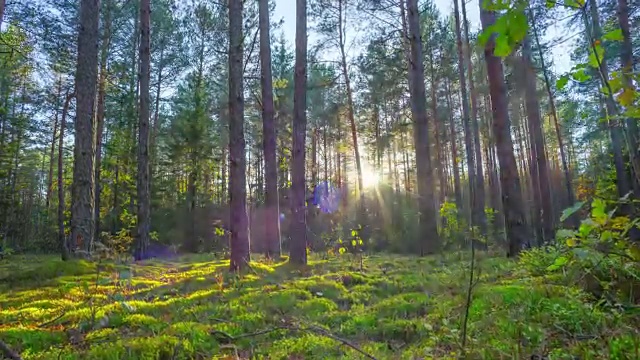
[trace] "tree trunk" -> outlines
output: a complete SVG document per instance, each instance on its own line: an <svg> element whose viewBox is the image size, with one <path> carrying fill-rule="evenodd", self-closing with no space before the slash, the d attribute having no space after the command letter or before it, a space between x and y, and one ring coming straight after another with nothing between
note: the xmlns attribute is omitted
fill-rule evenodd
<svg viewBox="0 0 640 360"><path fill-rule="evenodd" d="M246 169L244 123L243 57L243 1L229 1L229 140L230 162L230 215L231 249L230 271L239 271L249 266L250 256L250 241L249 226L246 205Z"/></svg>
<svg viewBox="0 0 640 360"><path fill-rule="evenodd" d="M50 159L47 182L47 189L45 205L47 212L50 207L51 196L53 189L53 174L55 150L55 142L57 135L58 131L59 109L59 101L62 95L62 77L60 77L58 83L57 89L54 122L53 127L51 144L50 149Z"/></svg>
<svg viewBox="0 0 640 360"><path fill-rule="evenodd" d="M140 47L139 51L140 55L140 89L139 110L138 163L137 186L137 194L138 206L137 210L138 228L136 242L135 258L138 260L145 258L150 241L150 179L149 156L149 143L150 131L149 127L150 107L150 0L140 0L140 14L141 34Z"/></svg>
<svg viewBox="0 0 640 360"><path fill-rule="evenodd" d="M95 239L99 239L101 218L100 214L101 206L101 192L102 188L101 183L102 144L104 128L105 110L106 83L107 71L107 63L109 52L109 47L111 36L111 16L110 1L106 0L108 4L105 4L106 12L103 21L104 21L101 45L99 81L98 86L98 100L96 118L96 148L95 171L95 201L94 205L95 217Z"/></svg>
<svg viewBox="0 0 640 360"><path fill-rule="evenodd" d="M532 153L535 157L535 166L537 170L541 211L542 229L543 243L549 243L554 237L553 230L554 226L553 221L554 216L551 198L551 189L549 181L548 165L544 143L544 136L542 130L542 123L537 92L537 80L532 59L530 39L527 35L523 42L522 54L524 62L524 78L527 115Z"/></svg>
<svg viewBox="0 0 640 360"><path fill-rule="evenodd" d="M61 254L62 260L67 260L70 255L69 245L66 239L65 233L64 222L65 199L64 186L64 167L63 169L64 151L63 147L64 143L64 134L66 126L66 120L71 99L75 96L75 93L71 93L67 91L65 102L63 106L60 124L60 132L58 142L58 161L57 165L58 171L57 177L58 187L58 242L61 247Z"/></svg>
<svg viewBox="0 0 640 360"><path fill-rule="evenodd" d="M306 73L307 61L307 0L296 0L296 41L294 76L294 105L292 162L291 174L292 178L291 185L291 209L293 217L290 226L290 262L296 264L307 264L307 258L306 250L307 244L305 194L305 147L307 119L306 114L307 101L306 96L307 77Z"/></svg>
<svg viewBox="0 0 640 360"><path fill-rule="evenodd" d="M503 211L506 225L506 236L508 240L508 249L507 256L512 257L517 256L526 242L529 234L523 210L522 195L520 189L520 181L514 154L510 130L510 123L507 105L507 97L502 62L500 58L494 55L495 43L495 34L492 35L485 47L485 57L489 82L489 89L491 97L493 120L493 133L498 151L498 157L500 168L500 179L502 190ZM480 15L483 29L485 30L495 23L495 13L484 9L480 2Z"/></svg>
<svg viewBox="0 0 640 360"><path fill-rule="evenodd" d="M453 107L450 88L448 79L445 83L446 90L447 106L449 111L450 133L451 152L452 160L452 166L454 181L454 187L455 203L459 214L461 214L463 210L462 203L461 184L460 175L458 164L459 163L455 125L453 113Z"/></svg>
<svg viewBox="0 0 640 360"><path fill-rule="evenodd" d="M475 185L474 200L479 229L481 234L486 234L487 229L485 209L486 198L485 191L485 182L483 168L481 142L480 138L478 114L477 93L474 82L473 75L473 63L471 57L471 48L469 38L469 29L466 11L466 1L462 0L461 3L465 36L465 45L470 96L471 100L471 122L473 131L475 159L475 178L476 182ZM486 248L486 245L477 244L482 248Z"/></svg>
<svg viewBox="0 0 640 360"><path fill-rule="evenodd" d="M270 33L269 0L259 0L260 53L261 71L262 103L263 137L263 145L265 168L265 204L266 210L264 222L265 239L266 243L265 254L268 258L278 258L281 254L280 225L280 218L278 184L278 170L276 154L276 131L272 79Z"/></svg>
<svg viewBox="0 0 640 360"><path fill-rule="evenodd" d="M458 74L460 85L461 94L462 116L463 123L468 180L471 217L471 224L469 225L480 227L483 221L484 208L479 209L478 204L476 190L477 183L475 177L475 153L469 116L469 105L466 81L465 63L462 39L458 0L454 0L454 11L455 27L457 42L458 70Z"/></svg>
<svg viewBox="0 0 640 360"><path fill-rule="evenodd" d="M80 25L78 37L78 57L76 77L76 99L77 105L75 127L75 138L71 217L71 239L77 244L82 244L85 252L90 253L92 249L94 230L94 170L95 148L94 120L93 115L96 96L96 84L98 68L98 46L99 0L81 0L79 13Z"/></svg>
<svg viewBox="0 0 640 360"><path fill-rule="evenodd" d="M420 245L422 255L436 252L440 244L437 229L437 219L434 206L433 175L430 152L429 128L426 107L426 91L424 81L424 75L422 45L420 26L420 19L417 0L407 0L407 9L408 15L407 20L410 43L409 80L410 97L414 132L414 139L416 152L417 184L419 200L420 222Z"/></svg>

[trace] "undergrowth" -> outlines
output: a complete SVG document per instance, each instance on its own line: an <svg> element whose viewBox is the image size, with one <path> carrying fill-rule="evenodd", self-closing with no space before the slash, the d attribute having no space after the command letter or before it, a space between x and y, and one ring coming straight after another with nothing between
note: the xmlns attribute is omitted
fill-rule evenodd
<svg viewBox="0 0 640 360"><path fill-rule="evenodd" d="M575 284L560 281L545 269L554 262L550 251L536 250L518 263L482 253L478 255L476 284L469 313L466 346L461 348L461 335L469 268L468 253L423 258L382 255L364 257L363 262L347 254L327 260L314 259L305 268L296 268L287 263L253 262L251 271L240 277L228 274L228 261L199 256L182 258L171 262L153 261L129 266L81 261L62 262L48 257L17 257L0 263L0 339L26 359L357 359L456 359L462 356L471 359L604 359L635 359L639 357L638 315L628 310L600 306L597 297Z"/></svg>

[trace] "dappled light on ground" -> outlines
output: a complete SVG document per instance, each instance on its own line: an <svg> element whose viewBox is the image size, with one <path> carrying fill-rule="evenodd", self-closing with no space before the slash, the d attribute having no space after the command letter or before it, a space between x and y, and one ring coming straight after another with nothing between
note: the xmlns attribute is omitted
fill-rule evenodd
<svg viewBox="0 0 640 360"><path fill-rule="evenodd" d="M209 359L213 358L324 359L360 359L367 354L379 359L455 359L461 355L460 338L468 275L467 259L455 254L442 258L415 258L384 255L365 258L363 271L350 255L329 260L313 260L308 267L294 268L286 262L272 263L253 262L251 271L240 277L227 273L228 262L199 256L172 261L152 261L136 265L95 264L82 261L65 263L52 258L20 258L0 266L0 338L26 359ZM624 354L634 350L633 328L621 317L598 310L580 290L550 283L541 277L525 276L515 262L485 256L479 260L479 277L470 311L466 352L470 358L526 358L539 354L554 354L556 358L601 358L595 354Z"/></svg>

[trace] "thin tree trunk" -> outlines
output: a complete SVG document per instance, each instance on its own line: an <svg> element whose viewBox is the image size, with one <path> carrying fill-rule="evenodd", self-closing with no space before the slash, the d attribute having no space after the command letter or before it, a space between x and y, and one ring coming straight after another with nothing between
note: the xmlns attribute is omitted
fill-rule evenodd
<svg viewBox="0 0 640 360"><path fill-rule="evenodd" d="M243 1L229 1L229 131L230 171L230 212L231 252L230 271L239 271L249 266L250 256L250 238L248 218L246 207L246 170L244 126L243 54Z"/></svg>
<svg viewBox="0 0 640 360"><path fill-rule="evenodd" d="M263 140L263 146L265 166L265 178L266 182L265 201L266 208L265 221L266 256L270 258L278 258L281 253L278 181L278 172L276 154L276 128L274 114L275 115L272 85L271 54L269 8L269 0L259 0L260 49L262 102ZM326 136L325 138L325 149L326 147Z"/></svg>
<svg viewBox="0 0 640 360"><path fill-rule="evenodd" d="M449 111L450 135L452 167L454 180L454 185L455 203L459 214L463 212L462 202L461 185L460 174L458 166L458 154L456 133L450 88L448 79L445 81L447 105Z"/></svg>
<svg viewBox="0 0 640 360"><path fill-rule="evenodd" d="M150 179L149 156L149 143L150 131L149 127L150 109L150 8L150 0L140 0L140 15L141 31L140 54L140 84L138 154L137 194L138 202L138 209L137 214L138 226L135 257L137 261L145 258L150 241Z"/></svg>
<svg viewBox="0 0 640 360"><path fill-rule="evenodd" d="M75 127L76 132L75 137L71 217L71 239L77 244L82 244L85 252L90 253L92 249L94 230L94 162L95 157L94 110L96 95L96 84L98 69L98 46L99 0L81 0L79 13L80 25L78 39L78 57L76 77L76 99L77 105Z"/></svg>
<svg viewBox="0 0 640 360"><path fill-rule="evenodd" d="M433 171L431 162L429 133L429 127L426 106L426 91L424 81L423 55L418 4L418 0L407 0L407 15L408 33L410 41L409 81L410 97L414 134L417 168L417 187L419 199L420 243L421 255L433 253L437 251L440 245L439 236L437 230L437 218L434 207L433 178Z"/></svg>
<svg viewBox="0 0 640 360"><path fill-rule="evenodd" d="M510 123L507 104L507 96L502 63L500 58L494 55L495 43L495 34L492 35L485 47L485 54L493 114L493 133L498 151L498 157L500 164L500 179L502 190L503 211L506 225L506 236L508 240L508 249L507 256L517 256L526 242L529 232L525 219L520 184L510 131ZM492 11L485 10L480 2L480 15L483 28L485 30L495 23L496 14Z"/></svg>
<svg viewBox="0 0 640 360"><path fill-rule="evenodd" d="M53 173L55 158L55 142L57 135L58 131L59 111L59 101L62 95L62 77L60 76L57 87L56 104L51 144L50 151L50 158L47 182L47 189L45 205L48 212L50 205L51 195L53 191Z"/></svg>
<svg viewBox="0 0 640 360"><path fill-rule="evenodd" d="M69 243L66 240L64 222L65 199L64 186L64 170L63 166L64 152L64 134L66 126L66 119L71 99L75 96L75 93L71 93L67 91L65 102L63 106L60 124L60 130L58 148L58 161L57 165L58 171L57 177L58 187L58 242L61 247L61 252L62 260L67 260L70 255Z"/></svg>

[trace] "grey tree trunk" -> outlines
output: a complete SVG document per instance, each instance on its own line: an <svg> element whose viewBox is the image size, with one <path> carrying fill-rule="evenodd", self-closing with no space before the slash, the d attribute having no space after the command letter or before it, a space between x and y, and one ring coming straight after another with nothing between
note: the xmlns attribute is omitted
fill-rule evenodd
<svg viewBox="0 0 640 360"><path fill-rule="evenodd" d="M506 87L501 59L494 55L495 43L495 34L492 35L485 47L485 59L487 66L487 72L489 80L489 88L491 99L493 118L492 130L495 141L500 169L500 181L502 190L503 216L505 216L506 237L508 241L508 248L507 257L517 256L526 242L529 235L529 230L525 220L520 182L512 141L507 101ZM484 9L480 1L480 14L482 25L484 30L494 24L496 16L494 12Z"/></svg>
<svg viewBox="0 0 640 360"><path fill-rule="evenodd" d="M294 97L293 142L291 173L291 209L293 217L290 226L290 262L296 264L307 264L307 259L306 249L307 241L305 195L305 148L307 117L306 112L307 103L306 94L307 79L306 75L307 57L307 0L296 0L296 41L294 75Z"/></svg>
<svg viewBox="0 0 640 360"><path fill-rule="evenodd" d="M98 70L98 32L100 0L80 0L79 18L80 24L78 38L78 57L75 81L77 109L76 108L74 160L72 191L71 222L71 239L75 245L81 245L85 252L91 253L94 234L94 161L95 157L94 110Z"/></svg>
<svg viewBox="0 0 640 360"><path fill-rule="evenodd" d="M437 218L434 206L433 172L430 152L429 127L426 108L426 91L424 81L424 74L422 44L420 28L420 18L417 0L406 0L408 14L407 21L409 33L410 48L409 75L409 83L412 117L414 128L414 140L416 152L417 178L417 186L419 198L420 222L420 247L422 255L433 253L437 251L440 244L437 229Z"/></svg>
<svg viewBox="0 0 640 360"><path fill-rule="evenodd" d="M139 76L140 86L138 136L138 144L137 209L138 230L136 240L135 259L139 260L145 257L150 241L150 182L149 149L150 127L149 128L150 109L150 0L140 0L140 13L141 35L139 52L140 60L140 71Z"/></svg>
<svg viewBox="0 0 640 360"><path fill-rule="evenodd" d="M265 204L266 208L264 226L266 245L266 256L270 258L276 258L281 255L279 193L278 188L278 173L276 153L276 130L274 114L275 114L273 94L271 60L269 5L269 0L259 0L260 53L261 71L262 103L263 138L265 185Z"/></svg>
<svg viewBox="0 0 640 360"><path fill-rule="evenodd" d="M231 248L230 271L239 271L247 267L250 260L250 241L249 226L246 205L246 165L244 127L243 61L243 1L229 0L229 131L229 160L230 164L229 175L230 216Z"/></svg>
<svg viewBox="0 0 640 360"><path fill-rule="evenodd" d="M57 178L58 186L58 241L61 247L61 254L62 260L66 260L70 257L69 248L69 244L65 236L64 217L65 204L64 181L64 167L63 169L64 151L63 147L64 141L64 136L66 125L66 120L71 99L75 96L75 93L70 93L67 90L66 99L62 111L60 125L60 132L58 141L58 161L57 165L58 171Z"/></svg>

